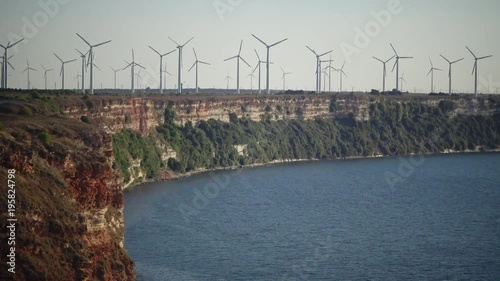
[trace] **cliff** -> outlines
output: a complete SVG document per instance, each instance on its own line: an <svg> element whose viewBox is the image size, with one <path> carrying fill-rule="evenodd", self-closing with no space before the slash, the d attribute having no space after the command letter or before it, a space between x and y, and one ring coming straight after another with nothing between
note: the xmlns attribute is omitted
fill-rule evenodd
<svg viewBox="0 0 500 281"><path fill-rule="evenodd" d="M310 120L316 118L337 118L346 117L352 113L357 120L369 120L369 105L389 99L404 103L411 101L431 106L437 106L442 100L450 100L457 104L454 114L477 115L490 115L500 110L500 97L492 96L485 96L477 98L470 96L442 97L433 97L425 95L399 96L375 96L364 94L337 94L335 95L277 95L269 96L263 95L243 96L152 96L142 97L120 96L97 96L86 99L60 99L56 101L67 116L76 119L86 116L95 124L109 133L117 133L124 129L129 129L140 132L145 135L158 126L164 123L165 108L171 107L177 114L177 123L183 125L189 121L193 123L214 119L229 122L229 114L234 113L239 117L245 117L254 121L261 121L264 115L271 120L280 120L301 119Z"/></svg>
<svg viewBox="0 0 500 281"><path fill-rule="evenodd" d="M132 262L123 247L124 232L123 201L121 190L121 179L112 168L113 157L111 137L103 131L79 121L59 116L50 116L38 114L39 109L35 105L19 102L1 101L0 106L0 152L0 178L7 179L7 169L15 169L16 213L17 222L15 251L16 257L15 274L7 273L7 264L3 261L1 266L2 276L10 278L6 280L135 280L135 275ZM1 187L2 191L0 197L3 205L7 202L6 179ZM7 252L6 235L2 235L2 255ZM7 212L2 212L2 229L6 229Z"/></svg>

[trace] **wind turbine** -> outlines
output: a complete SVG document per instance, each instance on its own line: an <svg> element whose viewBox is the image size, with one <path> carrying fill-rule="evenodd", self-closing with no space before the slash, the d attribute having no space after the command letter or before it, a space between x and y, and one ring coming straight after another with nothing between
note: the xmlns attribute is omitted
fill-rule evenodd
<svg viewBox="0 0 500 281"><path fill-rule="evenodd" d="M266 62L261 60L259 55L255 48L254 50L256 55L258 59L258 62L256 68L253 70L252 75L257 69L259 70L258 77L258 85L259 90L258 93L261 94L261 67L262 63L266 63Z"/></svg>
<svg viewBox="0 0 500 281"><path fill-rule="evenodd" d="M112 41L110 40L94 45L92 45L81 36L77 33L76 33L78 37L80 37L90 48L89 53L90 73L90 94L92 95L94 94L93 77L94 57L93 48L95 48L108 43Z"/></svg>
<svg viewBox="0 0 500 281"><path fill-rule="evenodd" d="M137 78L137 86L139 90L141 90L140 83L139 85L139 80L140 78L142 82L142 77L140 76L141 68L136 75L135 73L135 75Z"/></svg>
<svg viewBox="0 0 500 281"><path fill-rule="evenodd" d="M16 69L11 65L9 61L12 56L12 54L10 57L5 60L4 61L4 56L2 56L0 57L1 61L1 69L0 73L1 77L1 82L2 88L5 81L4 76L5 71L4 66L6 69L7 65L7 64L14 70Z"/></svg>
<svg viewBox="0 0 500 281"><path fill-rule="evenodd" d="M251 35L267 47L267 56L266 67L267 71L266 78L266 93L269 94L270 94L270 48L271 48L289 39L287 38L282 40L278 42L271 45L266 44L266 43L253 34Z"/></svg>
<svg viewBox="0 0 500 281"><path fill-rule="evenodd" d="M153 51L159 55L160 59L160 94L163 94L164 90L163 73L163 57L164 57L176 51L176 50L171 51L164 54L161 54L156 50L152 47L150 45L149 48L153 50Z"/></svg>
<svg viewBox="0 0 500 281"><path fill-rule="evenodd" d="M247 77L250 77L251 86L251 90L253 90L253 79L256 78L254 74L253 75L253 71L251 74L247 75Z"/></svg>
<svg viewBox="0 0 500 281"><path fill-rule="evenodd" d="M308 46L306 46L316 57L317 61L316 72L316 93L320 93L321 91L321 71L322 73L321 64L321 57L331 53L333 52L333 50L322 54L317 54L316 51L315 51Z"/></svg>
<svg viewBox="0 0 500 281"><path fill-rule="evenodd" d="M225 79L227 82L227 90L229 90L229 80L232 79L234 79L228 75Z"/></svg>
<svg viewBox="0 0 500 281"><path fill-rule="evenodd" d="M60 76L62 76L62 88L63 92L65 90L64 86L64 82L65 72L64 70L65 64L70 63L76 61L76 59L75 59L68 61L63 61L58 55L54 53L55 56L61 61L62 65L60 73Z"/></svg>
<svg viewBox="0 0 500 281"><path fill-rule="evenodd" d="M53 71L53 69L47 69L42 65L41 65L44 70L44 74L45 86L45 90L47 90L47 73L51 71Z"/></svg>
<svg viewBox="0 0 500 281"><path fill-rule="evenodd" d="M327 72L327 71L329 68L329 66L325 67L322 71L323 76L324 74L323 82L324 80L323 85L323 91L326 92L326 85L327 77L330 78L330 77Z"/></svg>
<svg viewBox="0 0 500 281"><path fill-rule="evenodd" d="M375 57L372 57L383 64L383 91L381 92L385 92L386 90L386 81L387 73L386 64L394 58L396 56L392 56L391 58L385 61L382 60Z"/></svg>
<svg viewBox="0 0 500 281"><path fill-rule="evenodd" d="M449 93L451 96L452 92L452 65L461 61L465 59L463 58L452 62L442 55L440 55L441 57L449 63L449 75L448 73L449 81Z"/></svg>
<svg viewBox="0 0 500 281"><path fill-rule="evenodd" d="M198 85L199 80L198 77L199 77L198 73L198 69L200 62L201 64L210 65L210 63L202 62L204 61L199 61L195 50L193 47L193 50L196 60L192 67L190 68L188 72L190 72L196 65L196 94L200 93L199 92L199 83Z"/></svg>
<svg viewBox="0 0 500 281"><path fill-rule="evenodd" d="M85 94L85 73L86 71L85 64L87 53L88 55L90 51L86 51L88 52L84 54L77 49L75 49L80 55L80 56L82 59L82 74L81 76L82 80L82 84L81 91L82 89L82 94Z"/></svg>
<svg viewBox="0 0 500 281"><path fill-rule="evenodd" d="M179 54L178 71L178 94L182 94L182 77L183 59L182 55L183 51L183 47L187 45L190 41L194 39L194 36L183 45L178 44L177 42L172 39L173 38L168 37L169 39L177 45L177 49L179 50Z"/></svg>
<svg viewBox="0 0 500 281"><path fill-rule="evenodd" d="M401 77L399 78L401 81L401 92L403 92L403 82L406 83L408 82L404 79L404 72L403 72Z"/></svg>
<svg viewBox="0 0 500 281"><path fill-rule="evenodd" d="M114 89L116 89L116 82L117 72L121 71L121 69L119 69L117 70L110 66L108 67L114 71Z"/></svg>
<svg viewBox="0 0 500 281"><path fill-rule="evenodd" d="M9 49L13 47L25 39L23 38L11 45L9 41L6 47L1 44L0 45L4 50L3 61L3 68L2 87L4 88L8 88L8 69L7 65L9 65L12 67L8 61L10 58L8 55L8 49Z"/></svg>
<svg viewBox="0 0 500 281"><path fill-rule="evenodd" d="M400 57L397 52L393 45L391 44L390 43L392 50L393 48L394 54L395 52L396 61L392 70L393 72L395 67L396 69L396 91L400 90L399 89L399 60L402 59L411 59L414 57Z"/></svg>
<svg viewBox="0 0 500 281"><path fill-rule="evenodd" d="M472 74L475 74L475 82L474 93L477 98L478 91L477 93L478 77L478 61L484 59L492 57L492 55L481 57L478 58L467 46L466 47L469 51L474 57L475 59L475 63L473 69Z"/></svg>
<svg viewBox="0 0 500 281"><path fill-rule="evenodd" d="M132 94L135 93L134 83L135 71L135 66L137 66L143 69L145 69L144 67L139 64L135 62L135 58L134 51L132 48L132 61L133 62L129 63L126 61L125 61L128 65L121 70L123 70L128 69L126 68L131 67L131 90Z"/></svg>
<svg viewBox="0 0 500 281"><path fill-rule="evenodd" d="M80 88L79 83L80 80L78 79L83 76L79 74L77 70L77 76L76 74L75 79L77 82L77 89L79 89Z"/></svg>
<svg viewBox="0 0 500 281"><path fill-rule="evenodd" d="M432 62L430 58L429 57L429 61L431 65L431 67L427 75L428 78L429 74L431 74L431 93L434 93L434 71L442 71L442 69L436 68L434 67Z"/></svg>
<svg viewBox="0 0 500 281"><path fill-rule="evenodd" d="M228 61L233 59L237 59L237 93L240 94L240 60L241 60L250 67L251 67L241 56L241 55L243 40L241 40L239 51L238 55L235 56L227 59L223 61Z"/></svg>
<svg viewBox="0 0 500 281"><path fill-rule="evenodd" d="M282 74L283 86L283 91L286 91L286 76L291 74L293 73L288 73L283 70L283 68L281 68L283 75Z"/></svg>
<svg viewBox="0 0 500 281"><path fill-rule="evenodd" d="M339 93L341 93L343 89L342 83L343 79L343 75L344 76L348 77L346 73L344 72L345 60L341 68L336 70L338 71L336 72L339 72L340 80L340 89Z"/></svg>
<svg viewBox="0 0 500 281"><path fill-rule="evenodd" d="M319 65L319 69L321 70L321 74L322 74L324 69L323 70L322 63L329 63L331 66L331 63L334 61L330 59L331 60L323 60L325 61L320 60ZM323 90L326 91L326 76L325 78L325 82L323 83L324 85ZM320 79L319 83L320 87L320 93L322 92L321 89L321 76L320 74Z"/></svg>
<svg viewBox="0 0 500 281"><path fill-rule="evenodd" d="M27 73L27 89L29 90L31 89L30 80L30 70L37 71L37 70L30 67L28 59L26 60L27 62L27 67L22 73L28 72Z"/></svg>

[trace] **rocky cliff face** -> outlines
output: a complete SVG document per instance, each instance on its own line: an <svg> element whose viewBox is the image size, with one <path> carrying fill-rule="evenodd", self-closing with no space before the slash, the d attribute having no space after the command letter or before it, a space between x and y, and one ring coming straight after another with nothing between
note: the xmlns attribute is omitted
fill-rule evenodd
<svg viewBox="0 0 500 281"><path fill-rule="evenodd" d="M26 116L15 115L19 104L14 104L9 107L12 114L0 114L0 119L4 128L0 132L0 177L5 180L8 169L16 169L17 217L18 221L16 251L16 274L11 276L13 280L135 280L135 275L132 262L123 247L124 232L123 201L121 190L121 180L112 168L113 155L110 135L82 122L60 117L49 117L40 115ZM6 184L2 185L1 202L7 202ZM8 244L1 242L2 253L7 253L4 248ZM6 264L2 262L2 272L6 273ZM6 218L2 216L2 224L6 223Z"/></svg>
<svg viewBox="0 0 500 281"><path fill-rule="evenodd" d="M229 113L234 113L239 117L246 117L258 122L265 116L271 120L290 119L308 119L334 117L345 117L352 113L357 120L369 120L369 105L383 99L394 99L401 103L411 100L429 105L438 105L441 100L453 100L457 106L454 114L479 115L489 115L499 111L500 98L494 97L485 97L475 98L471 96L459 97L440 97L418 96L383 97L360 94L343 94L341 95L319 95L243 96L151 96L142 98L136 97L92 97L88 100L57 101L66 115L72 118L79 119L83 116L87 116L97 125L109 133L116 133L124 129L131 129L146 134L152 129L164 122L165 109L170 106L177 114L179 125L190 121L194 123L199 121L213 119L229 122Z"/></svg>

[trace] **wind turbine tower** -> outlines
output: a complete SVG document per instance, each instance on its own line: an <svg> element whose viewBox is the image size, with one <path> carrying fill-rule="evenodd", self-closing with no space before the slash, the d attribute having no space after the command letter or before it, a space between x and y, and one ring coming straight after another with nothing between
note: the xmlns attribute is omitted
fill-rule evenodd
<svg viewBox="0 0 500 281"><path fill-rule="evenodd" d="M27 89L29 90L31 89L30 78L30 70L37 71L37 70L30 67L28 59L27 60L27 67L22 73L28 72L27 73Z"/></svg>
<svg viewBox="0 0 500 281"><path fill-rule="evenodd" d="M475 80L474 93L477 98L478 90L477 92L478 84L478 61L484 59L492 57L492 55L481 57L478 58L467 46L466 47L473 56L474 56L475 62L473 69L472 74L475 74Z"/></svg>
<svg viewBox="0 0 500 281"><path fill-rule="evenodd" d="M24 38L23 38L11 45L9 41L7 45L8 46L5 46L1 44L0 45L4 50L3 61L3 68L2 87L7 89L8 87L8 69L7 65L10 65L10 63L8 63L8 59L10 59L10 57L8 55L8 50L24 40Z"/></svg>
<svg viewBox="0 0 500 281"><path fill-rule="evenodd" d="M183 61L182 52L183 54L183 49L188 43L194 39L194 37L193 37L184 44L182 45L179 44L171 38L169 36L168 38L177 45L177 49L179 50L179 54L178 71L178 94L182 94L182 84L183 86L182 79L182 75Z"/></svg>
<svg viewBox="0 0 500 281"><path fill-rule="evenodd" d="M286 72L282 69L284 68L281 68L283 75L282 74L283 86L283 91L286 91L286 76L292 74L291 72Z"/></svg>
<svg viewBox="0 0 500 281"><path fill-rule="evenodd" d="M240 60L241 60L250 67L251 67L241 56L241 55L243 40L241 40L239 51L238 55L235 56L227 59L224 61L230 61L228 60L236 59L237 61L237 93L240 94Z"/></svg>
<svg viewBox="0 0 500 281"><path fill-rule="evenodd" d="M383 65L383 91L381 92L386 92L386 81L387 73L386 64L394 58L396 56L392 56L391 58L385 61L382 60L375 57L372 57L376 60L382 63Z"/></svg>
<svg viewBox="0 0 500 281"><path fill-rule="evenodd" d="M311 49L309 46L305 46L316 56L317 61L316 72L316 93L320 93L321 91L321 76L322 72L321 65L321 57L322 57L333 52L333 50L322 54L317 54L315 50Z"/></svg>
<svg viewBox="0 0 500 281"><path fill-rule="evenodd" d="M400 57L396 50L392 44L390 44L392 49L393 49L394 53L395 53L396 61L392 70L393 72L395 67L396 69L396 91L399 91L399 60L402 59L411 59L414 57Z"/></svg>
<svg viewBox="0 0 500 281"><path fill-rule="evenodd" d="M86 57L89 52L89 51L85 54L84 54L77 49L75 49L80 55L82 59L82 73L81 77L82 81L82 85L81 90L82 90L82 94L85 94L85 74L86 70L85 65Z"/></svg>
<svg viewBox="0 0 500 281"><path fill-rule="evenodd" d="M149 48L153 50L155 53L159 55L160 59L160 94L163 94L164 92L163 71L163 57L164 57L176 51L176 50L171 51L164 54L161 54L156 50L152 47L150 45Z"/></svg>
<svg viewBox="0 0 500 281"><path fill-rule="evenodd" d="M452 92L452 65L461 61L465 59L463 58L452 62L442 55L440 55L441 57L449 63L449 75L448 73L449 81L449 93L451 96Z"/></svg>
<svg viewBox="0 0 500 281"><path fill-rule="evenodd" d="M45 90L47 90L47 73L51 71L53 71L53 69L47 69L42 65L41 65L44 70L44 74L45 86Z"/></svg>
<svg viewBox="0 0 500 281"><path fill-rule="evenodd" d="M429 74L431 75L431 93L434 93L434 71L442 71L442 69L436 68L434 67L432 62L430 58L429 57L429 61L431 65L431 67L427 75L428 78Z"/></svg>
<svg viewBox="0 0 500 281"><path fill-rule="evenodd" d="M266 44L263 40L259 39L258 37L253 34L251 35L267 47L267 56L266 67L267 71L266 78L266 93L269 94L270 94L270 50L271 48L288 40L288 38L282 40L278 42L271 45Z"/></svg>
<svg viewBox="0 0 500 281"><path fill-rule="evenodd" d="M90 94L92 95L94 94L93 77L94 57L93 49L100 46L108 43L112 41L110 40L94 45L92 45L81 36L77 33L76 33L78 37L79 37L90 47L89 54L89 60L88 64L90 64Z"/></svg>
<svg viewBox="0 0 500 281"><path fill-rule="evenodd" d="M135 56L133 48L132 51L132 61L133 62L129 63L126 61L125 61L128 65L121 70L123 70L128 69L126 68L131 67L131 92L132 94L135 93L135 89L134 80L136 74L135 73L135 66L137 66L143 69L145 69L143 66L135 62Z"/></svg>
<svg viewBox="0 0 500 281"><path fill-rule="evenodd" d="M62 76L62 88L63 92L65 89L64 85L65 79L65 64L70 63L76 61L76 59L75 59L68 61L63 61L58 55L54 53L55 56L61 61L62 65L60 73L60 76Z"/></svg>
<svg viewBox="0 0 500 281"><path fill-rule="evenodd" d="M199 61L195 50L193 47L193 50L195 57L196 60L192 67L190 68L188 72L190 72L196 65L196 94L200 93L199 92L199 77L198 72L199 64L202 63L200 64L210 65L210 63L202 62L204 61Z"/></svg>

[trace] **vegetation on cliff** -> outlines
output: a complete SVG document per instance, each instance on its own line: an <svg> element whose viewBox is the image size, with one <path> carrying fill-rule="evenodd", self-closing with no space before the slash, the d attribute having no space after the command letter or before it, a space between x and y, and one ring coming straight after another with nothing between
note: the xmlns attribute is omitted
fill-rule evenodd
<svg viewBox="0 0 500 281"><path fill-rule="evenodd" d="M430 106L412 101L402 103L389 99L370 104L370 121L356 121L353 114L344 118L305 120L281 120L273 123L264 115L261 122L257 122L231 114L229 123L214 120L202 121L195 124L188 122L183 126L175 125L176 114L168 107L165 113L165 123L156 129L162 140L170 144L177 153L176 159L169 159L167 165L170 170L181 173L189 172L197 169L235 166L269 162L287 159L333 159L349 157L368 157L378 155L388 156L442 152L446 150L460 151L481 149L496 149L500 144L500 115L488 116L476 116L454 115L456 104L452 101L441 101L438 106ZM159 152L152 153L155 134L145 139L136 134L130 138L132 133L125 131L114 141L115 151L127 151L133 159L145 159L145 155L151 154L157 159ZM119 167L127 166L131 157L117 157ZM333 99L329 110L335 110L337 104ZM244 151L238 151L237 147L245 147ZM151 161L146 166L150 169ZM154 177L152 172L148 177Z"/></svg>

